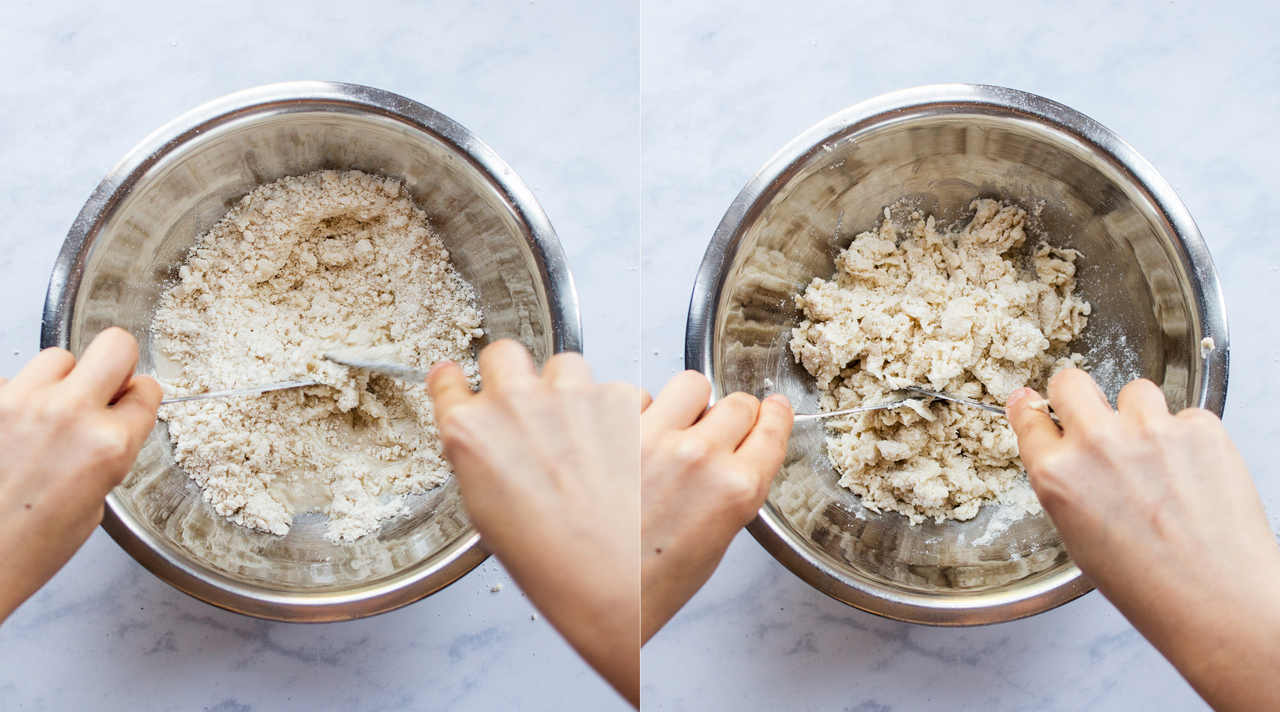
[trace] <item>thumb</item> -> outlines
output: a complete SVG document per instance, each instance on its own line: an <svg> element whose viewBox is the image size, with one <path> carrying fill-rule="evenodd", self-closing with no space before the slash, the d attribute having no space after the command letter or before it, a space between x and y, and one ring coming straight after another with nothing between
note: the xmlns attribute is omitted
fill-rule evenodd
<svg viewBox="0 0 1280 712"><path fill-rule="evenodd" d="M153 377L147 375L133 376L125 385L120 395L109 409L113 417L123 422L139 443L154 426L163 393L161 386Z"/></svg>
<svg viewBox="0 0 1280 712"><path fill-rule="evenodd" d="M790 433L794 422L794 413L788 400L783 394L772 394L762 402L755 425L735 453L735 457L747 464L746 469L758 477L758 496L761 502L767 497L770 485L784 462Z"/></svg>
<svg viewBox="0 0 1280 712"><path fill-rule="evenodd" d="M452 361L441 361L433 365L427 374L427 386L434 405L437 422L444 418L451 410L475 395L461 369Z"/></svg>
<svg viewBox="0 0 1280 712"><path fill-rule="evenodd" d="M1029 406L1041 398L1035 390L1028 388L1021 388L1014 391L1010 396L1007 403L1007 417L1018 439L1019 455L1028 471L1033 467L1033 463L1050 450L1063 436L1062 432L1045 411Z"/></svg>

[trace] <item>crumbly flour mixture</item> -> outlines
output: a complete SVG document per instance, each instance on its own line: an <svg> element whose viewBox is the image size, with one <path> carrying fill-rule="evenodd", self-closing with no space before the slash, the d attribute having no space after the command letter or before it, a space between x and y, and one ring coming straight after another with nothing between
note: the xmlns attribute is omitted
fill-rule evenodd
<svg viewBox="0 0 1280 712"><path fill-rule="evenodd" d="M976 200L969 207L976 212L970 224L949 228L915 212L908 227L895 226L888 209L878 229L859 234L837 260L837 274L830 280L815 279L796 300L806 319L793 333L790 346L797 360L816 378L823 393L820 404L823 411L887 402L898 388L915 385L1002 405L1013 390L1025 385L1039 387L1056 371L1083 363L1083 357L1066 346L1085 326L1091 305L1073 294L1076 252L1040 244L1031 259L1034 275L1024 274L1011 253L1026 240L1024 209L990 200ZM868 509L899 511L915 524L927 518L970 520L984 503L999 502L1029 514L1041 509L1023 474L1014 434L1003 417L960 404L916 401L907 407L877 411L829 421L828 454L841 476L840 484L859 494Z"/></svg>
<svg viewBox="0 0 1280 712"><path fill-rule="evenodd" d="M180 283L164 294L153 324L154 336L174 375L162 377L167 395L181 395L293 380L317 380L324 385L261 394L175 404L162 407L179 465L195 480L217 512L239 524L279 535L287 534L296 513L321 512L328 516L327 538L351 541L380 527L380 521L403 510L402 496L438 486L450 472L437 437L432 406L424 386L396 381L322 360L320 353L342 347L372 348L383 358L424 368L441 359L455 360L475 380L471 343L483 333L473 291L450 266L448 253L399 182L357 172L324 171L282 179L251 192L198 241L180 272Z"/></svg>

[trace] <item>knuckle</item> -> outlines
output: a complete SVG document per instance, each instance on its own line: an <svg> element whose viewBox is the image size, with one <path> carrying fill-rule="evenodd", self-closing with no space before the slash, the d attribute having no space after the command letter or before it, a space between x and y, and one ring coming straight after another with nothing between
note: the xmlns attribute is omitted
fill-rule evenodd
<svg viewBox="0 0 1280 712"><path fill-rule="evenodd" d="M562 380L544 381L542 385L547 391L553 393L562 398L568 398L579 399L592 391L591 384L586 384L573 380Z"/></svg>
<svg viewBox="0 0 1280 712"><path fill-rule="evenodd" d="M620 381L611 381L598 386L602 394L612 401L638 401L640 392L638 388L630 384Z"/></svg>
<svg viewBox="0 0 1280 712"><path fill-rule="evenodd" d="M710 442L694 435L687 435L677 440L673 448L673 459L685 469L700 469L706 467L713 458L715 450Z"/></svg>
<svg viewBox="0 0 1280 712"><path fill-rule="evenodd" d="M510 337L504 337L493 342L486 348L497 352L505 350L522 350L524 347L517 341Z"/></svg>
<svg viewBox="0 0 1280 712"><path fill-rule="evenodd" d="M679 379L681 387L694 387L704 389L709 393L711 387L708 378L700 372L692 369L688 369L675 376L672 380Z"/></svg>
<svg viewBox="0 0 1280 712"><path fill-rule="evenodd" d="M1028 472L1034 479L1049 480L1058 479L1063 472L1070 469L1069 464L1060 452L1051 452L1028 464Z"/></svg>
<svg viewBox="0 0 1280 712"><path fill-rule="evenodd" d="M1196 407L1181 410L1175 417L1179 420L1201 426L1207 425L1220 426L1221 422L1220 418L1212 412L1202 408Z"/></svg>
<svg viewBox="0 0 1280 712"><path fill-rule="evenodd" d="M480 408L472 403L463 403L438 416L436 422L438 436L445 449L453 451L472 448L476 444L483 441L483 436L486 429L483 422L484 418Z"/></svg>
<svg viewBox="0 0 1280 712"><path fill-rule="evenodd" d="M75 356L65 349L58 347L49 347L41 352L42 357L51 361L58 365L67 366L74 365L75 361Z"/></svg>
<svg viewBox="0 0 1280 712"><path fill-rule="evenodd" d="M464 429L467 418L467 404L461 404L445 410L438 410L435 415L436 428L441 439L446 441L454 437Z"/></svg>
<svg viewBox="0 0 1280 712"><path fill-rule="evenodd" d="M1049 381L1049 385L1053 386L1071 382L1086 375L1082 370L1075 368L1066 368L1051 377Z"/></svg>
<svg viewBox="0 0 1280 712"><path fill-rule="evenodd" d="M47 398L39 401L32 407L32 414L39 420L57 429L63 429L71 426L82 417L87 403L80 393L61 391L53 394Z"/></svg>
<svg viewBox="0 0 1280 712"><path fill-rule="evenodd" d="M624 383L613 382L591 386L588 392L593 409L603 421L617 417L622 414L629 416L639 414L641 409L641 398L639 389Z"/></svg>
<svg viewBox="0 0 1280 712"><path fill-rule="evenodd" d="M93 455L96 460L108 463L118 463L129 458L130 452L130 439L127 432L118 428L99 428L94 431L92 446Z"/></svg>
<svg viewBox="0 0 1280 712"><path fill-rule="evenodd" d="M1144 425L1148 438L1156 442L1167 442L1175 438L1179 437L1184 429L1182 424L1171 416L1162 417L1149 419Z"/></svg>
<svg viewBox="0 0 1280 712"><path fill-rule="evenodd" d="M530 402L545 393L555 392L553 388L546 388L538 381L523 381L505 382L501 386L493 385L482 386L479 400L473 400L456 406L453 410L461 410L473 407L478 403L486 402L494 406L505 408L514 408L518 403Z"/></svg>
<svg viewBox="0 0 1280 712"><path fill-rule="evenodd" d="M441 445L446 453L455 453L466 449L471 440L464 428L453 425L447 427L441 423L438 432Z"/></svg>
<svg viewBox="0 0 1280 712"><path fill-rule="evenodd" d="M789 423L783 423L765 422L757 425L753 432L757 433L771 443L785 443L789 440L790 432Z"/></svg>
<svg viewBox="0 0 1280 712"><path fill-rule="evenodd" d="M742 519L749 519L759 508L768 490L766 486L762 486L760 479L748 476L744 473L733 472L722 478L720 482L720 493L726 505Z"/></svg>
<svg viewBox="0 0 1280 712"><path fill-rule="evenodd" d="M1080 478L1069 475L1076 469L1072 458L1060 452L1048 454L1031 463L1025 463L1029 478L1042 505L1051 512L1075 499L1073 490L1078 484Z"/></svg>
<svg viewBox="0 0 1280 712"><path fill-rule="evenodd" d="M1096 421L1085 421L1077 423L1073 430L1077 439L1083 446L1091 450L1098 450L1105 449L1111 445L1115 437L1115 429L1109 424Z"/></svg>
<svg viewBox="0 0 1280 712"><path fill-rule="evenodd" d="M1215 447L1229 446L1234 447L1219 417L1211 412L1200 408L1192 408L1181 411L1170 420L1176 429L1176 437L1184 441L1202 444L1210 444Z"/></svg>
<svg viewBox="0 0 1280 712"><path fill-rule="evenodd" d="M1132 380L1121 388L1121 393L1145 390L1151 387L1154 387L1154 383L1150 380L1145 378L1140 378Z"/></svg>
<svg viewBox="0 0 1280 712"><path fill-rule="evenodd" d="M571 365L575 367L586 364L585 360L581 353L570 351L566 351L555 354L548 360L546 365L556 364L558 366Z"/></svg>
<svg viewBox="0 0 1280 712"><path fill-rule="evenodd" d="M716 404L715 408L723 408L742 415L746 415L754 418L759 408L759 401L754 397L745 393L733 393L723 399Z"/></svg>

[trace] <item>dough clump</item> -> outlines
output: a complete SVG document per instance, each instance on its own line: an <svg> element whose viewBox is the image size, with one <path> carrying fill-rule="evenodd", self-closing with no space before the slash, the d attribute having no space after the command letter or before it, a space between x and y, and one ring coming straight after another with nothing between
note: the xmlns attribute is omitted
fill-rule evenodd
<svg viewBox="0 0 1280 712"><path fill-rule="evenodd" d="M382 358L425 369L443 358L457 362L474 382L476 375L471 343L483 333L474 293L450 265L448 252L399 182L358 172L321 171L264 185L243 198L195 245L179 272L180 282L164 294L152 325L166 395L186 395L290 380L315 380L324 385L163 406L160 417L167 422L177 462L195 480L217 513L241 525L278 535L287 534L297 513L318 512L328 515L327 539L353 540L378 529L381 521L403 511L403 496L439 486L450 473L437 436L432 405L424 387L340 366L320 357L327 350L346 347L370 348Z"/></svg>
<svg viewBox="0 0 1280 712"><path fill-rule="evenodd" d="M1051 374L1084 361L1066 346L1085 326L1091 305L1074 294L1077 251L1040 244L1031 256L1032 276L1013 263L1014 251L1026 242L1026 212L1019 207L985 199L972 202L973 217L969 224L949 228L915 211L904 228L893 223L888 207L878 228L859 234L837 258L837 272L831 280L815 279L796 300L806 318L792 333L790 345L795 358L819 381L821 411L882 403L901 398L898 389L913 385L1001 405L1019 386L1041 387ZM828 420L827 453L841 476L840 484L858 494L868 509L898 511L916 525L924 520L971 519L987 503L998 502L1031 514L1041 511L1019 461L1016 438L1004 417L973 407L939 401L914 401L908 406Z"/></svg>

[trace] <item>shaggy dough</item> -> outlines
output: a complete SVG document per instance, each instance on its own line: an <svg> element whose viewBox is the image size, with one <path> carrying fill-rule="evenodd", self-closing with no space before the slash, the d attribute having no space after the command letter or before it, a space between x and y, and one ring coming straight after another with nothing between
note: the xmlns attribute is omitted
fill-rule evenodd
<svg viewBox="0 0 1280 712"><path fill-rule="evenodd" d="M1010 253L1025 242L1025 210L991 200L975 200L970 207L975 217L964 227L952 230L915 211L907 228L896 226L887 207L879 228L858 235L837 258L837 274L830 280L815 279L796 300L806 318L792 333L791 348L796 359L816 378L822 391L820 407L824 411L887 402L901 386L918 385L1002 405L1016 387L1041 385L1053 372L1082 363L1083 357L1066 346L1085 326L1091 305L1074 295L1076 251L1040 245L1033 254L1034 278L1022 275ZM900 511L915 525L927 519L972 519L984 503L999 502L1031 514L1040 510L1023 472L1014 436L1004 417L959 404L917 401L906 407L829 420L828 455L841 475L840 484L859 494L868 509Z"/></svg>
<svg viewBox="0 0 1280 712"><path fill-rule="evenodd" d="M447 252L399 182L357 172L323 171L269 183L246 196L196 244L180 272L180 283L164 294L152 326L158 348L176 374L161 378L167 395L182 395L293 380L316 380L325 385L246 396L211 399L163 406L160 415L167 422L176 460L199 485L216 512L239 524L279 535L287 534L296 513L319 512L329 515L327 538L350 541L378 529L382 520L403 510L402 495L422 492L443 482L450 472L437 438L432 405L423 385L400 382L322 360L322 352L347 346L372 347L375 356L423 368L443 359L455 360L475 380L471 343L483 333L472 290L451 267Z"/></svg>

